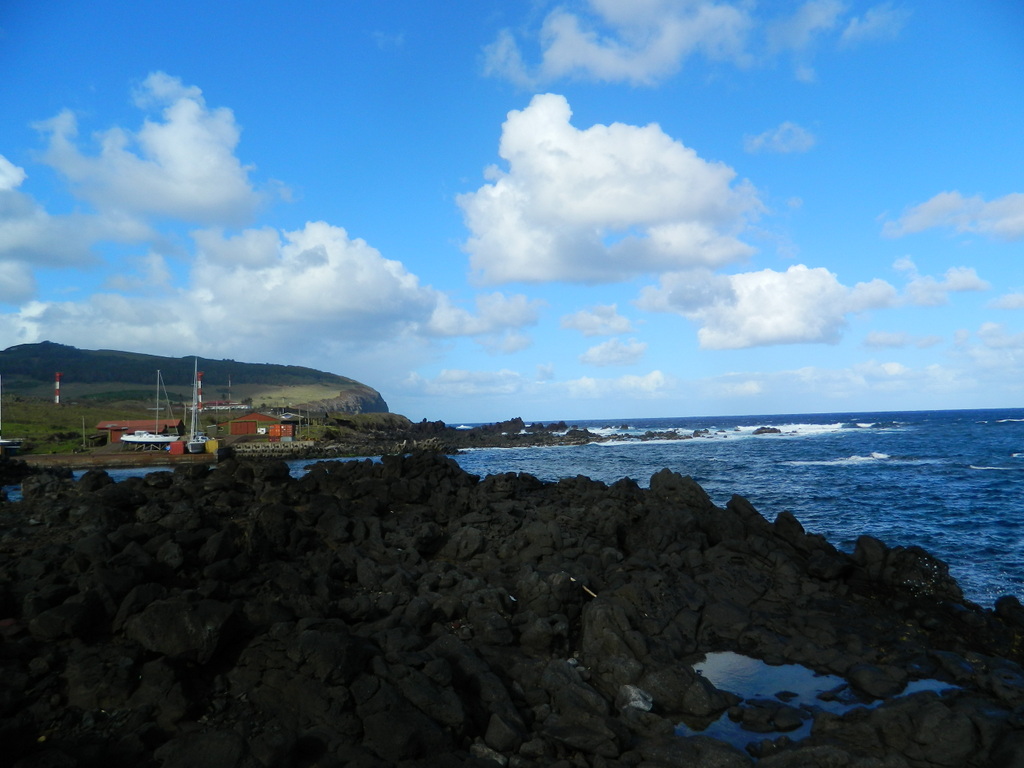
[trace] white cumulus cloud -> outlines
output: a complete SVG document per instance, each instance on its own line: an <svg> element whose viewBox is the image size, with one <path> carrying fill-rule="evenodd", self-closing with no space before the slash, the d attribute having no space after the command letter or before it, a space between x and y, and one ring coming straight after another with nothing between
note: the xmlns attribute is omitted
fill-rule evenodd
<svg viewBox="0 0 1024 768"><path fill-rule="evenodd" d="M801 343L834 343L838 341L848 315L876 308L892 306L897 298L895 288L881 280L858 284L851 288L841 284L833 273L825 269L794 265L784 272L766 270L725 276L702 273L677 273L663 276L660 286L644 289L638 302L639 307L653 311L677 312L700 324L698 339L702 347L714 349L736 349L767 345Z"/></svg>
<svg viewBox="0 0 1024 768"><path fill-rule="evenodd" d="M640 273L706 266L720 266L743 259L754 251L736 235L763 208L750 184L734 184L736 173L724 164L705 161L692 150L665 134L659 126L597 125L581 131L570 124L571 111L564 97L552 94L535 96L526 109L510 112L503 128L499 151L509 170L489 169L491 183L457 198L472 236L465 244L476 276L482 283L563 281L594 282L621 280Z"/></svg>
<svg viewBox="0 0 1024 768"><path fill-rule="evenodd" d="M158 119L147 118L135 133L116 126L97 135L98 151L89 155L79 147L77 119L69 110L37 125L50 138L43 159L67 178L76 194L91 203L100 213L133 216L165 215L196 223L247 224L263 200L248 179L249 170L234 154L241 133L230 108L208 108L200 90L160 71L147 76L136 93L136 103L140 108L161 110Z"/></svg>

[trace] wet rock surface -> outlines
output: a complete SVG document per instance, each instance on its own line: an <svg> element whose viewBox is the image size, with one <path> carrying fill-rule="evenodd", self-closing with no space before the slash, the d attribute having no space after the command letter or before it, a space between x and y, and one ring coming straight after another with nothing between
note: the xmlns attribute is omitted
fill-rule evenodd
<svg viewBox="0 0 1024 768"><path fill-rule="evenodd" d="M226 462L216 467L189 466L114 483L100 470L78 480L36 474L23 484L23 502L0 504L0 759L10 766L242 766L752 766L1024 766L1024 608L1010 596L988 611L966 602L944 564L923 551L862 538L851 555L840 552L785 513L770 523L739 495L719 509L692 479L662 470L644 490L628 479L609 485L579 477L551 483L512 473L478 479L437 453L418 453L382 462L323 462L296 480L282 463ZM705 653L730 650L774 664L793 663L843 677L866 705L838 713L722 691L690 667ZM746 749L704 735L681 736L677 724L707 722L724 714L745 727L757 747ZM908 680L946 680L956 689L896 697ZM804 738L771 737L811 722Z"/></svg>

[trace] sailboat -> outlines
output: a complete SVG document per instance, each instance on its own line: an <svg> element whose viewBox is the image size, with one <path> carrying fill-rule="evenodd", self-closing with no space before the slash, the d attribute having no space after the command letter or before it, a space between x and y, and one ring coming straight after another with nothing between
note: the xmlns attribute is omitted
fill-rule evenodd
<svg viewBox="0 0 1024 768"><path fill-rule="evenodd" d="M150 449L168 448L170 444L178 439L178 434L160 434L160 414L161 410L160 395L163 385L161 372L157 369L157 389L154 427L153 431L138 430L131 434L121 436L121 442L138 447ZM170 404L168 399L167 406L170 414Z"/></svg>
<svg viewBox="0 0 1024 768"><path fill-rule="evenodd" d="M11 439L2 439L2 410L0 411L0 456L10 456L16 454L21 445L21 440ZM2 378L0 378L0 402L2 402ZM0 410L3 407L0 404Z"/></svg>
<svg viewBox="0 0 1024 768"><path fill-rule="evenodd" d="M198 360L196 357L194 368L193 394L192 399L190 426L188 439L186 445L186 451L189 453L201 453L205 452L208 437L200 431L200 421L199 414L201 406L199 400L199 383Z"/></svg>

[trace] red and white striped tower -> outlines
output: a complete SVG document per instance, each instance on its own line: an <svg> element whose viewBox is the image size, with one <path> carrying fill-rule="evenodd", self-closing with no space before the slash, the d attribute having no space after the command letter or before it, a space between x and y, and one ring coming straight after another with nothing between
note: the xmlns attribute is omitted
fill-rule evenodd
<svg viewBox="0 0 1024 768"><path fill-rule="evenodd" d="M55 377L55 386L54 403L60 405L60 390L62 374L61 372L56 372Z"/></svg>
<svg viewBox="0 0 1024 768"><path fill-rule="evenodd" d="M203 393L202 389L203 383L203 372L199 371L197 374L197 408L200 412L203 407Z"/></svg>

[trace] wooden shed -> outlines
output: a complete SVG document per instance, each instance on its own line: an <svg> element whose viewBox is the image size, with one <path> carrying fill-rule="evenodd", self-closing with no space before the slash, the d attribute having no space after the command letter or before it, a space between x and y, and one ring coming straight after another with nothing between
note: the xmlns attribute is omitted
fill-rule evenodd
<svg viewBox="0 0 1024 768"><path fill-rule="evenodd" d="M248 435L265 434L269 427L280 423L276 417L258 412L249 413L219 424L218 427L229 435Z"/></svg>

